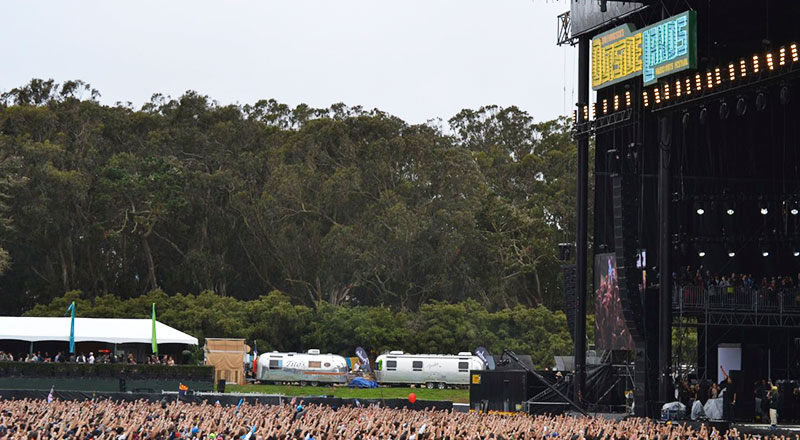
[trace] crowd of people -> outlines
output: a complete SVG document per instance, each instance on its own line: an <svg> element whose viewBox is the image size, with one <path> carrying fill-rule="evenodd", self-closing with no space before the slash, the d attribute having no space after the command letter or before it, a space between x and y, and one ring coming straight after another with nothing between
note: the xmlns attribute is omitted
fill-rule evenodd
<svg viewBox="0 0 800 440"><path fill-rule="evenodd" d="M0 351L0 362L9 362L46 363L61 363L65 362L89 364L101 364L118 363L137 364L137 360L132 353L128 353L127 357L119 354L103 353L99 353L96 357L94 352L71 354L66 354L60 351L53 355L47 352L42 353L41 351L25 354L19 354L16 356L9 352ZM144 363L149 364L175 365L175 361L173 357L165 354L160 357L154 354L146 357Z"/></svg>
<svg viewBox="0 0 800 440"><path fill-rule="evenodd" d="M731 428L725 434L705 425L696 428L682 424L659 424L644 418L613 420L599 417L545 416L506 416L477 413L458 413L450 411L391 409L375 405L366 407L354 406L337 407L309 405L293 400L288 404L272 406L257 404L225 407L216 403L186 404L175 401L150 402L142 400L131 402L105 400L95 401L26 400L0 400L0 440L11 439L42 440L46 439L119 440L165 440L188 439L226 440L230 439L253 440L457 440L523 440L527 439L600 440L642 440L649 439L682 440L762 440L769 436L743 434ZM780 434L775 440L799 440L800 435L792 439Z"/></svg>
<svg viewBox="0 0 800 440"><path fill-rule="evenodd" d="M716 274L702 266L695 269L690 266L687 266L672 274L677 285L684 287L688 287L693 286L697 287L712 288L744 287L757 290L761 289L771 291L783 291L796 288L800 288L800 272L796 277L785 275L781 276L763 277L759 280L751 274L742 273Z"/></svg>

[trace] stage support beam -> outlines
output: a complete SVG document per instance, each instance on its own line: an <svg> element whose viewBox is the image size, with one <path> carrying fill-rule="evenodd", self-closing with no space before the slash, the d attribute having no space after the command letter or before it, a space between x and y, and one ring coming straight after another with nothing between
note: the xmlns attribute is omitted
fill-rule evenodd
<svg viewBox="0 0 800 440"><path fill-rule="evenodd" d="M575 328L575 367L576 371L575 396L574 401L580 405L585 406L583 397L585 393L586 363L586 305L587 301L588 245L587 239L588 221L588 204L589 134L585 133L577 136L577 213L576 258L577 272ZM578 123L586 122L584 118L583 106L589 106L589 38L584 36L579 39L578 50L578 109L577 113Z"/></svg>
<svg viewBox="0 0 800 440"><path fill-rule="evenodd" d="M670 213L671 191L670 167L671 163L673 122L671 114L658 117L659 145L658 202L659 225L658 230L659 309L658 358L659 376L659 401L666 402L674 400L673 390L670 376L671 354L671 302L672 274L670 261L671 249Z"/></svg>

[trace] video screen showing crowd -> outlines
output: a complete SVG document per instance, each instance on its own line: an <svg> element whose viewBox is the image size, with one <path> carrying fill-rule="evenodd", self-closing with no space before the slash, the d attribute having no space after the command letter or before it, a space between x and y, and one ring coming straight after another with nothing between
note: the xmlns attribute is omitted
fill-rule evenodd
<svg viewBox="0 0 800 440"><path fill-rule="evenodd" d="M595 342L598 349L607 350L634 350L634 342L625 322L624 318L617 273L616 259L614 253L604 253L595 256L595 334Z"/></svg>

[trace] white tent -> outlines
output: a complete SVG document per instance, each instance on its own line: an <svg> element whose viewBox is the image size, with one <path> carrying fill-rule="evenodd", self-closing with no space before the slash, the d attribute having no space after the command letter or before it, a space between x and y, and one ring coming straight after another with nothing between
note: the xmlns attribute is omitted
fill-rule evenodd
<svg viewBox="0 0 800 440"><path fill-rule="evenodd" d="M79 318L75 318L75 342L100 342L117 344L134 343L152 343L152 320L146 319ZM18 340L34 342L43 341L69 341L71 317L10 317L0 316L0 340ZM198 345L198 339L159 322L156 322L157 344L177 344Z"/></svg>

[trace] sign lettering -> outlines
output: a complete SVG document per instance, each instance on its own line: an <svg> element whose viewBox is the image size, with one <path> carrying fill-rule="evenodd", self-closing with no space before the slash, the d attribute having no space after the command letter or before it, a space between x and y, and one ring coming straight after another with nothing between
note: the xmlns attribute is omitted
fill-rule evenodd
<svg viewBox="0 0 800 440"><path fill-rule="evenodd" d="M696 68L696 13L691 10L636 31L631 24L622 25L596 37L591 41L592 61L592 88L596 90L641 75L644 85L652 84L660 78L682 70Z"/></svg>

